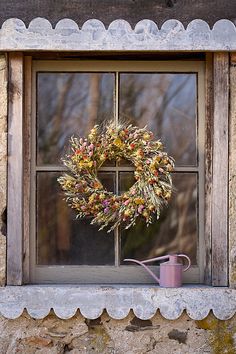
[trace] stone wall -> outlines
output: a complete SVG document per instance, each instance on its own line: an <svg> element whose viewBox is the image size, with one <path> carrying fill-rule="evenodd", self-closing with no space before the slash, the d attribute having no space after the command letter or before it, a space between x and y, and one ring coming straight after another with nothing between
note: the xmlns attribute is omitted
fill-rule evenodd
<svg viewBox="0 0 236 354"><path fill-rule="evenodd" d="M27 314L23 314L18 320L8 320L2 319L0 323L0 354L11 354L15 353L24 354L67 354L65 353L76 354L82 353L91 354L95 353L108 354L129 354L160 353L193 354L208 353L221 354L225 353L230 354L235 354L236 324L236 319L228 321L220 321L215 319L213 315L201 321L194 321L189 319L187 315L183 314L178 320L172 321L164 319L158 314L150 320L141 320L137 318L131 313L124 320L112 320L105 312L101 317L95 320L86 320L79 314L68 320L61 320L51 314L42 320L32 320Z"/></svg>
<svg viewBox="0 0 236 354"><path fill-rule="evenodd" d="M217 320L211 313L206 319L199 321L194 321L184 314L176 321L165 320L158 312L151 320L139 320L131 311L128 317L122 320L114 320L105 313L99 318L95 320L88 320L82 317L79 312L69 320L61 320L52 313L41 320L33 320L26 312L16 320L9 320L0 317L0 354L12 354L16 353L23 354L57 354L68 353L73 354L86 353L90 354L95 353L134 354L155 353L198 354L196 353L232 354L236 353L236 317L227 321ZM6 180L7 173L6 166L7 145L6 141L7 117L7 68L5 55L0 55L0 62L0 285L5 285L6 257ZM235 200L231 198L231 208L234 208ZM232 220L231 229L236 230ZM232 71L230 75L236 75L236 71Z"/></svg>

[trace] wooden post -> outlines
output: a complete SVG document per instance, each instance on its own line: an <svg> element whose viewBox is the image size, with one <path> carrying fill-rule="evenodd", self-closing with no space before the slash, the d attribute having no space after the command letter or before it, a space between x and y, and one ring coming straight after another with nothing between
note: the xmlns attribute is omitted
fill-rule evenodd
<svg viewBox="0 0 236 354"><path fill-rule="evenodd" d="M23 57L22 53L9 53L9 103L8 126L8 210L7 251L7 285L21 285L23 277L22 263L23 225L23 142L23 61Z"/></svg>
<svg viewBox="0 0 236 354"><path fill-rule="evenodd" d="M232 53L231 56L230 79L230 107L229 130L229 284L231 288L236 288L236 53Z"/></svg>
<svg viewBox="0 0 236 354"><path fill-rule="evenodd" d="M212 149L213 129L213 57L212 53L206 53L206 72L205 76L206 84L206 94L205 135L205 234L205 254L204 277L204 284L212 285L212 262L211 258L212 246L212 159L213 153Z"/></svg>
<svg viewBox="0 0 236 354"><path fill-rule="evenodd" d="M214 54L214 112L213 159L212 192L212 285L217 286L228 286L228 200L228 122L229 100L229 57L228 53L219 52Z"/></svg>
<svg viewBox="0 0 236 354"><path fill-rule="evenodd" d="M29 260L30 254L29 250L30 234L30 175L31 141L31 112L32 106L31 97L32 87L31 89L32 73L32 56L25 56L24 61L24 106L23 129L24 142L23 147L24 168L23 181L23 225L23 280L24 284L29 283Z"/></svg>

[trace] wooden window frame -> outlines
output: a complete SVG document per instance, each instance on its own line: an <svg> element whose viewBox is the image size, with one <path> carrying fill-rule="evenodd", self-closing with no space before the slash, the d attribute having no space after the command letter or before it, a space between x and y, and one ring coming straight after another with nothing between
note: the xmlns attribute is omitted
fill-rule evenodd
<svg viewBox="0 0 236 354"><path fill-rule="evenodd" d="M221 121L222 115L228 116L228 53L215 53L212 60L211 54L207 55L205 76L206 80L206 110L205 129L207 133L205 141L206 164L205 169L205 245L206 255L203 260L205 269L204 278L206 284L228 286L228 267L227 240L228 207L227 202L224 198L228 192L228 120ZM8 234L7 257L7 285L21 285L29 282L30 278L29 273L29 225L30 195L29 182L30 178L31 118L31 91L28 86L32 78L32 60L30 56L25 56L21 53L9 53L9 127L8 160ZM218 162L223 153L225 157L224 164ZM217 191L222 190L223 198ZM218 133L213 135L213 128Z"/></svg>

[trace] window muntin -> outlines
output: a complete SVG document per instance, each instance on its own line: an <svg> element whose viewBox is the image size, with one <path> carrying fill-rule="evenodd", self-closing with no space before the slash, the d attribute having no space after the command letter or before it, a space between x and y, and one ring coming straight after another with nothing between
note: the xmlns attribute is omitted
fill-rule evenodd
<svg viewBox="0 0 236 354"><path fill-rule="evenodd" d="M174 179L178 181L181 191L180 195L184 195L185 179L189 185L188 192L190 205L185 210L191 210L185 222L179 221L183 230L185 230L185 235L183 239L188 235L188 230L192 231L193 238L190 245L188 242L185 247L181 247L182 241L181 234L176 248L171 247L176 240L173 240L173 230L179 227L169 228L170 232L161 245L159 243L158 248L162 253L175 252L185 252L191 256L194 265L188 274L186 280L193 282L198 282L202 280L202 271L201 267L204 254L203 247L203 208L198 207L199 204L204 205L204 190L203 145L204 109L202 109L204 93L203 70L203 65L201 62L157 63L151 62L145 63L135 62L131 63L121 62L112 63L96 62L87 63L83 62L75 63L61 62L56 64L51 62L38 62L34 63L33 78L33 88L36 87L36 78L43 74L45 80L45 75L54 75L53 80L57 82L57 75L68 75L71 81L71 75L88 77L94 71L92 76L99 77L101 82L101 77L109 77L109 89L106 107L110 107L106 111L104 115L100 115L99 119L110 118L113 109L115 120L120 116L124 118L128 116L127 109L127 98L122 92L122 86L127 86L127 77L133 76L136 81L136 75L143 82L145 76L151 77L154 82L158 81L162 84L166 76L170 83L175 77L183 81L185 80L190 82L192 86L190 101L195 103L193 109L190 104L191 116L189 124L191 129L184 124L183 129L179 133L176 144L185 140L184 146L191 146L190 158L185 157L181 162L182 154L177 161ZM139 275L140 271L136 266L127 265L119 266L124 256L134 256L134 250L126 245L132 243L136 230L121 231L121 237L118 230L115 231L114 236L103 233L96 233L94 228L90 226L91 230L89 234L85 221L75 221L70 210L64 214L70 215L70 223L77 225L73 229L79 230L79 223L86 237L81 236L80 249L80 257L76 257L75 250L79 246L69 240L67 235L64 247L71 245L71 254L74 254L74 258L67 254L63 259L63 248L61 240L58 233L55 228L62 230L54 222L54 245L51 249L54 256L48 256L43 262L38 260L46 257L38 257L38 252L44 253L43 249L48 248L45 237L45 245L42 244L42 228L45 229L45 222L42 220L38 223L39 218L36 218L34 213L32 213L31 234L32 238L31 247L31 278L33 282L53 281L51 279L58 279L63 282L79 281L86 282L133 282L150 282L149 276ZM37 152L33 158L32 181L37 174L44 173L47 180L49 173L58 174L63 168L60 163L59 157L63 150L63 145L68 137L76 131L77 122L73 127L74 119L68 116L67 117L71 122L67 130L67 122L64 124L60 123L58 128L60 139L63 143L58 144L57 138L53 147L51 157L44 158L40 143L38 143ZM132 180L132 172L133 168L127 161L123 161L115 166L113 162L104 164L101 171L115 175L116 183L115 189L118 194L120 189L128 188ZM38 98L47 97L47 91L39 95L37 90L34 90L33 99L34 108L36 99L38 108L41 104L41 111L45 114L39 114L37 109L37 121L32 125L40 127L44 124L38 122L40 116L44 116L44 123L50 127L50 116L47 112L48 105L42 108L43 102ZM140 247L135 247L135 254L147 257L160 254L146 242L140 242ZM38 205L38 214L41 209L45 209L43 200L40 207L37 201L40 200L40 192L36 186L36 195L33 191L32 206ZM85 132L79 135L86 134L93 124L91 124L85 119L85 126L79 124L79 128ZM46 193L48 195L52 194L51 199L55 197L51 190L57 188L56 183L56 177ZM39 129L33 128L33 137L38 136L38 140L44 141L43 133L38 133ZM83 264L83 267L79 266L78 270L79 274L71 273L70 265L79 265ZM176 102L180 105L180 96L187 96L187 91L185 86L183 92L177 94ZM153 239L153 235L156 231L155 227L148 229L149 238L144 241ZM97 105L101 106L100 100L103 103L105 94L95 95L97 98ZM59 249L60 256L55 256L55 238L59 240L56 249ZM175 207L175 215L182 215L181 206ZM150 103L147 93L150 89L150 85L147 85L144 96L147 96L146 102ZM98 268L100 268L100 274L93 277L91 274ZM170 138L165 140L165 136L160 137L165 141L168 153L168 144L171 140ZM48 270L51 275L45 276L45 268L46 264L50 266ZM137 117L133 113L134 123L142 125ZM62 197L57 189L57 199L63 204ZM112 253L111 246L114 251L113 256L113 260L106 261ZM65 266L62 273L57 267L59 264ZM105 93L107 89L106 85L100 85L100 92L105 88ZM150 113L148 123L153 120L153 112ZM89 258L93 249L97 256ZM186 117L186 112L180 112L179 116ZM61 210L69 209L65 204ZM58 275L55 277L56 272L61 272L61 277ZM103 255L103 250L107 250L105 258ZM100 246L100 252L94 246ZM35 152L35 139L33 139L34 149ZM110 278L105 277L108 271ZM87 88L87 94L92 91ZM34 190L34 181L31 186ZM73 239L79 241L74 235ZM192 217L195 222L190 222ZM142 249L147 249L145 254ZM106 268L101 269L101 264ZM69 107L71 103L71 99L69 99ZM167 211L162 215L168 215ZM34 120L36 115L33 111ZM54 200L51 204L56 205ZM84 98L88 101L86 94ZM142 101L138 106L143 105ZM48 155L47 148L45 155ZM173 107L169 110L173 112ZM153 130L152 124L149 126ZM45 203L50 205L50 201ZM172 205L177 204L172 201ZM187 174L190 178L186 179ZM172 223L165 222L167 225ZM86 279L86 277L89 271L89 275ZM199 159L196 158L198 153ZM68 224L67 220L64 224ZM126 239L124 235L126 232ZM88 255L86 258L86 251Z"/></svg>

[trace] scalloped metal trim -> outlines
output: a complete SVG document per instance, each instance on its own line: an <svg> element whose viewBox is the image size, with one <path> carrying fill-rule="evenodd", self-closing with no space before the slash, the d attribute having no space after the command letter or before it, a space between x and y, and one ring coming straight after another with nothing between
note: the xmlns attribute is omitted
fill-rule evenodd
<svg viewBox="0 0 236 354"><path fill-rule="evenodd" d="M22 20L15 18L11 18L4 22L0 31L0 50L6 51L19 50L38 50L77 51L105 50L117 51L131 50L160 51L166 50L171 51L232 51L236 50L236 30L235 25L231 21L224 19L217 21L211 29L205 21L198 19L191 21L185 30L183 24L179 21L173 19L166 21L159 30L157 26L152 20L144 19L137 23L133 30L127 21L119 19L112 22L107 29L101 21L94 19L87 20L80 29L74 21L69 19L63 19L58 22L54 29L48 20L44 18L36 18L32 20L27 28Z"/></svg>
<svg viewBox="0 0 236 354"><path fill-rule="evenodd" d="M68 286L9 286L0 289L0 314L9 319L14 319L20 316L25 308L31 317L41 319L47 316L52 308L59 318L68 319L74 316L78 309L85 318L92 319L98 318L105 308L111 318L118 319L122 319L126 317L131 309L138 318L143 319L151 319L159 309L162 316L172 320L177 319L185 309L189 317L195 320L200 320L206 317L211 310L218 319L225 320L230 318L236 313L236 290L225 288L219 288L192 286L185 286L181 288L170 289L164 288L145 286L140 287L110 286Z"/></svg>

